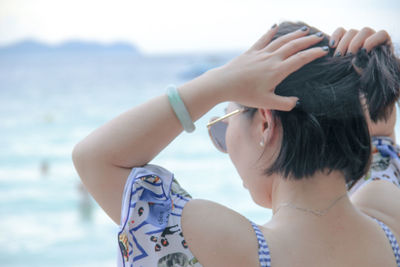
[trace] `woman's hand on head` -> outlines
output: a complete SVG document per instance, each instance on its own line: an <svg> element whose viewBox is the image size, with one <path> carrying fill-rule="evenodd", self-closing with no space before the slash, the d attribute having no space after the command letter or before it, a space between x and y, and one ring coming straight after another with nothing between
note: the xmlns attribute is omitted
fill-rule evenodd
<svg viewBox="0 0 400 267"><path fill-rule="evenodd" d="M377 46L385 44L388 45L392 45L391 39L388 33L383 30L377 32L369 27L366 27L359 31L352 29L348 31L341 27L336 29L332 35L329 43L331 48L336 48L334 55L336 56L340 56L351 53L354 55L361 49L365 49L367 53ZM394 138L394 130L396 119L396 108L393 104L393 109L388 119L375 122L370 119L368 112L366 114L368 124L371 136L388 136ZM361 75L363 70L355 64L353 59L353 68Z"/></svg>
<svg viewBox="0 0 400 267"><path fill-rule="evenodd" d="M377 46L384 44L391 45L391 39L389 35L386 31L382 30L377 32L369 27L365 27L359 31L354 29L347 31L344 28L340 27L335 30L330 39L329 43L331 48L335 48L334 56L338 56L349 55L353 54L354 55L361 49L365 49L366 54L367 53ZM361 75L363 70L358 66L354 57L353 61L353 68Z"/></svg>
<svg viewBox="0 0 400 267"><path fill-rule="evenodd" d="M386 31L382 30L377 32L369 27L365 27L359 31L354 29L347 31L344 28L340 27L335 30L330 39L329 43L331 48L336 48L334 54L336 56L342 56L350 53L355 55L360 49L364 48L368 52L378 45L386 44L391 45L391 39L389 35Z"/></svg>
<svg viewBox="0 0 400 267"><path fill-rule="evenodd" d="M218 88L221 89L226 101L233 101L247 106L288 111L295 107L298 97L287 97L279 96L274 93L275 87L290 74L310 62L327 54L328 48L317 47L308 49L307 48L321 41L324 36L311 35L307 36L309 29L305 28L293 32L271 41L279 27L274 27L266 33L249 49L223 66L217 69Z"/></svg>

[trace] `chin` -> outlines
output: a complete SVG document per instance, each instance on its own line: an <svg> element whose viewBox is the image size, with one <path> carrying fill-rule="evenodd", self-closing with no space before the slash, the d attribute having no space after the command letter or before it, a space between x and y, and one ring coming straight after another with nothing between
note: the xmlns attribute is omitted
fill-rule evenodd
<svg viewBox="0 0 400 267"><path fill-rule="evenodd" d="M265 208L271 209L272 207L271 203L268 198L266 198L264 194L261 198L261 196L258 196L250 190L249 190L251 197L254 203L258 204L257 205L262 207Z"/></svg>

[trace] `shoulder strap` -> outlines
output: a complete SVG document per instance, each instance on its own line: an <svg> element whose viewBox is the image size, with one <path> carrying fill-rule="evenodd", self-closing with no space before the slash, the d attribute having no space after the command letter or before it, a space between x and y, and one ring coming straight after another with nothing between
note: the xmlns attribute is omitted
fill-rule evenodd
<svg viewBox="0 0 400 267"><path fill-rule="evenodd" d="M259 250L258 250L260 266L263 267L271 267L271 260L270 251L268 247L267 243L261 231L257 225L251 221L250 222L251 224L257 237Z"/></svg>
<svg viewBox="0 0 400 267"><path fill-rule="evenodd" d="M398 267L400 267L400 250L399 245L394 235L388 227L382 222L375 218L372 219L375 219L384 231L391 245L395 256L396 262Z"/></svg>

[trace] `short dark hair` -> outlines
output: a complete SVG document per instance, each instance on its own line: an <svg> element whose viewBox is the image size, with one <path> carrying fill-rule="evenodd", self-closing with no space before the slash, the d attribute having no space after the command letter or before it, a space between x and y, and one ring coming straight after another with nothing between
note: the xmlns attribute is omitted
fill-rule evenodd
<svg viewBox="0 0 400 267"><path fill-rule="evenodd" d="M360 77L360 87L362 92L366 99L370 117L373 122L385 120L386 122L392 112L395 104L398 100L400 95L400 59L396 58L393 51L393 47L389 45L380 45L367 54L365 50L360 50L357 54L355 61L358 66L362 67L362 73Z"/></svg>
<svg viewBox="0 0 400 267"><path fill-rule="evenodd" d="M387 116L390 104L395 102L399 95L399 85L400 69L396 58L388 45L380 45L367 54L369 60L361 62L364 71L361 76L353 69L352 62L355 57L362 59L361 52L356 55L334 56L332 51L327 55L304 66L284 79L276 88L275 93L284 96L297 96L300 100L301 105L288 112L272 110L274 120L279 120L282 126L283 132L282 144L277 159L265 170L265 174L281 173L285 178L290 177L297 180L310 177L317 171L329 171L338 170L343 173L349 187L351 186L368 171L371 152L371 147L369 131L360 97L365 95L372 120L376 120ZM306 26L310 28L309 34L314 34L320 31L304 23L282 22L274 39ZM327 35L316 46L327 46L329 41ZM251 119L257 110L251 107L248 113Z"/></svg>

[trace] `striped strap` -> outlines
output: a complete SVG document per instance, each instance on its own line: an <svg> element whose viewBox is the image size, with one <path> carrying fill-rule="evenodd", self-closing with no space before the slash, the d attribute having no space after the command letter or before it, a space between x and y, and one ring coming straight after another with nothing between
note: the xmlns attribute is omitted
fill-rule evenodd
<svg viewBox="0 0 400 267"><path fill-rule="evenodd" d="M400 267L400 250L399 245L394 235L388 227L382 222L375 218L374 218L378 223L384 231L392 247L396 261L398 267Z"/></svg>
<svg viewBox="0 0 400 267"><path fill-rule="evenodd" d="M264 236L260 230L257 225L250 221L251 224L257 237L259 250L258 250L260 266L263 267L271 267L271 258L269 249L266 241L264 237Z"/></svg>

